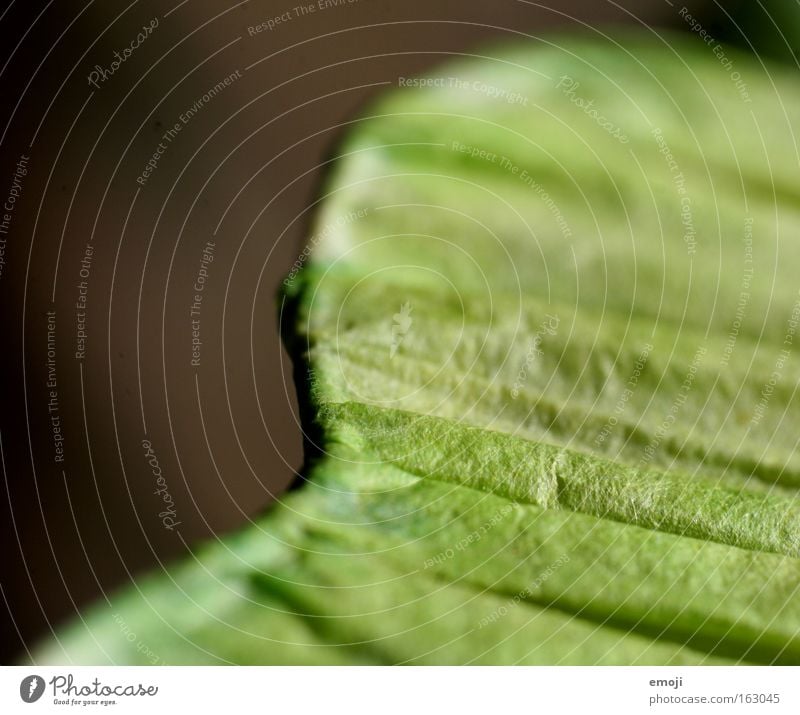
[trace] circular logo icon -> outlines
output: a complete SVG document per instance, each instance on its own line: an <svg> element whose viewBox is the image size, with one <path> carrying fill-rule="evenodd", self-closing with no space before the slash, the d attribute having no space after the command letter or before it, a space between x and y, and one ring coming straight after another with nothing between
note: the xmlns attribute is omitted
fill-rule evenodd
<svg viewBox="0 0 800 715"><path fill-rule="evenodd" d="M22 679L20 686L20 696L23 701L27 703L32 703L36 701L43 695L45 688L45 682L40 676L34 675L30 675Z"/></svg>

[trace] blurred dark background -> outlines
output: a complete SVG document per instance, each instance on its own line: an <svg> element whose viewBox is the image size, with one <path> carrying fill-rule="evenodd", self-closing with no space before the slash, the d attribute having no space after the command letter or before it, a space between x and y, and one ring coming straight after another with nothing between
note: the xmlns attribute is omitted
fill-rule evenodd
<svg viewBox="0 0 800 715"><path fill-rule="evenodd" d="M0 440L3 478L0 595L0 662L11 663L40 635L76 613L81 605L182 554L199 541L220 536L247 522L281 494L302 464L302 447L290 364L278 338L276 300L278 285L300 253L320 176L344 124L375 93L452 55L471 51L485 41L560 30L596 31L620 24L688 32L679 3L668 0L565 0L557 2L454 0L308 0L317 11L303 14L297 0L244 2L112 0L16 2L0 10L2 106L0 120L0 201L0 260ZM794 60L790 43L773 41L777 27L752 21L753 3L686 2L720 38ZM763 28L744 39L738 26ZM205 279L196 301L198 275Z"/></svg>

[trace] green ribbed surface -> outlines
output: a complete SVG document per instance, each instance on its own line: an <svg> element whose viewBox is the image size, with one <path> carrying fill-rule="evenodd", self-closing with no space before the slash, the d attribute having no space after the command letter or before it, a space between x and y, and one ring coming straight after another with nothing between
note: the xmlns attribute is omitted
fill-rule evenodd
<svg viewBox="0 0 800 715"><path fill-rule="evenodd" d="M795 77L760 69L743 56L732 55L751 102L707 47L632 36L617 43L583 39L521 44L440 68L446 87L400 89L389 93L353 126L330 176L314 229L312 259L284 286L289 350L309 373L308 405L319 450L307 467L307 483L245 532L199 551L196 560L142 582L63 632L62 645L47 644L36 657L48 661L148 663L156 656L166 663L482 663L579 664L800 663L800 532L796 321L800 315L797 241L800 224L800 159L792 128L800 119L800 95ZM518 94L516 103L489 97L487 86ZM120 617L138 637L132 644L120 633Z"/></svg>

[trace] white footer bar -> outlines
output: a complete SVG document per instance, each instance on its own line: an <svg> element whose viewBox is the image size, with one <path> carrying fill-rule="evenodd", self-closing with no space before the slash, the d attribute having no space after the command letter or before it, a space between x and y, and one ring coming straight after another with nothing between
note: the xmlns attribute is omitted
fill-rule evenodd
<svg viewBox="0 0 800 715"><path fill-rule="evenodd" d="M0 713L146 712L153 713L215 712L230 715L258 711L285 715L310 713L399 715L517 713L583 712L625 714L685 712L752 713L800 713L800 673L796 667L722 667L666 668L628 667L534 668L417 667L401 668L355 667L323 668L261 667L24 667L0 668Z"/></svg>

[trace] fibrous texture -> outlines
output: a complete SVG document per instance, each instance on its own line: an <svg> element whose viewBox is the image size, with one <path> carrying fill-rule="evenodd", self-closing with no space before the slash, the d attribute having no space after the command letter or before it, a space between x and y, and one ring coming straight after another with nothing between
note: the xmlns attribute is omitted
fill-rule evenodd
<svg viewBox="0 0 800 715"><path fill-rule="evenodd" d="M119 618L166 663L352 663L611 664L800 663L800 457L796 451L798 403L800 157L793 128L800 120L796 78L737 54L721 59L703 44L630 36L613 40L578 38L522 43L454 62L385 95L351 126L328 176L309 241L309 259L286 279L280 307L307 414L308 458L302 484L248 530L199 551L193 560L142 582L82 619L38 654L45 660L146 663L144 651L120 635Z"/></svg>

